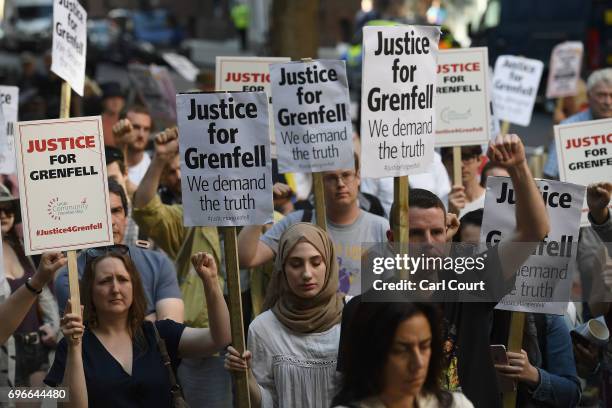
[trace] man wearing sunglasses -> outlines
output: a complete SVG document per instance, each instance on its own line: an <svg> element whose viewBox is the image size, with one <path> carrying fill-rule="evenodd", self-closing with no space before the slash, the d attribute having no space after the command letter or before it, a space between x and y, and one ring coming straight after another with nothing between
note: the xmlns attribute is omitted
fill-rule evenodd
<svg viewBox="0 0 612 408"><path fill-rule="evenodd" d="M109 190L114 246L89 249L80 253L77 259L79 278L81 278L88 258L94 258L106 252L129 254L141 277L147 300L147 319L152 320L171 319L178 322L183 322L184 316L184 306L177 280L175 268L169 257L160 252L146 249L135 245L123 245L127 223L127 214L128 208L127 199L124 189L113 179L108 179ZM55 292L60 310L64 311L69 295L68 270L65 266L58 273L55 283Z"/></svg>

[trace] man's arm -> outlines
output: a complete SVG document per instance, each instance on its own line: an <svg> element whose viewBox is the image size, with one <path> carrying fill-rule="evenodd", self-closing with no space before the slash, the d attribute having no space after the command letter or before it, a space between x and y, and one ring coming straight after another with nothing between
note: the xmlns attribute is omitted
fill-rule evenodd
<svg viewBox="0 0 612 408"><path fill-rule="evenodd" d="M239 263L241 268L251 268L259 266L274 258L274 253L271 248L260 240L262 233L262 229L266 226L252 225L243 228L238 236L238 251Z"/></svg>
<svg viewBox="0 0 612 408"><path fill-rule="evenodd" d="M516 228L513 238L508 242L502 242L499 247L499 254L505 280L513 278L517 270L532 253L538 244L548 233L550 229L549 218L543 200L527 164L524 147L517 134L499 135L494 142L489 145L488 155L490 160L507 169L511 178L516 197L515 213L516 221Z"/></svg>
<svg viewBox="0 0 612 408"><path fill-rule="evenodd" d="M155 139L155 152L148 168L134 195L134 206L138 208L146 206L153 198L157 193L161 177L166 167L178 152L178 129L174 127L158 134Z"/></svg>
<svg viewBox="0 0 612 408"><path fill-rule="evenodd" d="M608 182L603 182L590 185L587 189L587 202L589 209L589 220L594 230L604 242L612 242L612 220L610 216L609 205L612 194L612 183Z"/></svg>

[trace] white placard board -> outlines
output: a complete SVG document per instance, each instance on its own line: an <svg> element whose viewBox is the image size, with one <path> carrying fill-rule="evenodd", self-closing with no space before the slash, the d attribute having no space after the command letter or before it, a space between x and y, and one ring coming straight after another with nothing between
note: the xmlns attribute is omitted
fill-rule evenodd
<svg viewBox="0 0 612 408"><path fill-rule="evenodd" d="M309 173L354 168L352 129L350 114L350 101L344 61L332 60L317 60L308 62L291 62L270 65L270 74L272 93L275 102L273 106L279 170L280 173L293 172Z"/></svg>
<svg viewBox="0 0 612 408"><path fill-rule="evenodd" d="M97 116L24 122L17 122L16 137L17 165L24 236L25 254L36 254L46 251L62 251L109 245L113 244L112 226L101 118Z"/></svg>
<svg viewBox="0 0 612 408"><path fill-rule="evenodd" d="M54 0L53 5L53 18L52 61L51 70L64 80L69 83L72 89L81 96L83 96L85 74L87 43L87 13L77 0Z"/></svg>
<svg viewBox="0 0 612 408"><path fill-rule="evenodd" d="M0 129L0 174L14 174L16 171L15 146L14 140L15 126L18 118L19 98L19 88L12 86L0 86L0 114L1 118Z"/></svg>
<svg viewBox="0 0 612 408"><path fill-rule="evenodd" d="M434 138L436 129L435 112L438 43L440 32L437 26L420 26L399 25L363 27L363 58L361 120L362 176L376 178L401 176L426 172L433 161Z"/></svg>
<svg viewBox="0 0 612 408"><path fill-rule="evenodd" d="M265 91L269 99L270 104L269 113L269 133L272 159L277 157L274 126L274 118L272 114L272 103L269 68L270 64L288 62L292 59L285 57L247 57L225 56L216 56L215 84L216 91L249 91L254 92Z"/></svg>
<svg viewBox="0 0 612 408"><path fill-rule="evenodd" d="M547 237L535 248L534 252L518 270L515 286L499 303L496 308L504 310L538 313L564 314L570 295L570 291L579 235L579 223L585 188L579 185L550 180L537 180L536 182L544 200L550 221L551 229ZM488 177L483 220L481 231L481 242L488 244L495 244L504 239L510 239L516 228L515 208L516 194L513 190L512 181L507 177ZM525 244L516 243L517 246Z"/></svg>
<svg viewBox="0 0 612 408"><path fill-rule="evenodd" d="M549 66L549 71L546 94L546 98L557 98L577 95L577 84L580 77L580 73L582 64L583 48L582 42L576 41L560 43L553 49Z"/></svg>
<svg viewBox="0 0 612 408"><path fill-rule="evenodd" d="M219 92L211 93L177 94L177 110L180 135L179 142L184 219L185 226L239 226L271 223L273 219L271 164L268 133L268 98L264 92Z"/></svg>
<svg viewBox="0 0 612 408"><path fill-rule="evenodd" d="M612 119L595 120L554 126L555 138L560 180L586 186L593 183L602 182L610 182L612 178ZM590 226L587 216L588 212L588 207L585 199L582 215L581 226ZM609 206L612 210L612 200Z"/></svg>
<svg viewBox="0 0 612 408"><path fill-rule="evenodd" d="M505 121L523 126L528 126L530 122L534 105L543 68L543 63L540 61L521 57L506 55L498 57L495 64L494 74L492 88L492 98L496 117L503 121Z"/></svg>
<svg viewBox="0 0 612 408"><path fill-rule="evenodd" d="M438 55L438 80L436 90L437 95L436 108L436 132L435 147L478 145L489 142L490 116L488 86L488 52L486 47L441 50Z"/></svg>

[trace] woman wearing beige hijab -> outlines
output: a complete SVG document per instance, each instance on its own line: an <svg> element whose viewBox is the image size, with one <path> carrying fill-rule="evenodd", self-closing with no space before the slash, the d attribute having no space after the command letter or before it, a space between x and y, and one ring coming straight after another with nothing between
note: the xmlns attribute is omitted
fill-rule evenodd
<svg viewBox="0 0 612 408"><path fill-rule="evenodd" d="M252 407L329 407L335 390L336 362L340 332L340 323L344 296L338 293L338 265L333 244L327 233L316 226L308 223L297 223L288 228L280 238L274 274L266 301L267 310L256 318L250 325L248 336L248 349L242 356L233 348L229 346L225 364L227 369L239 371L248 370L251 401Z"/></svg>

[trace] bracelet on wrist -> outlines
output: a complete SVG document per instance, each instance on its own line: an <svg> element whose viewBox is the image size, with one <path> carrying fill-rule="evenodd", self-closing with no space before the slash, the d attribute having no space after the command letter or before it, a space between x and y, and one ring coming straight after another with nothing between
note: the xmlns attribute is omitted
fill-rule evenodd
<svg viewBox="0 0 612 408"><path fill-rule="evenodd" d="M30 277L26 280L25 284L26 288L31 292L36 295L38 295L42 293L42 287L41 289L37 289L33 287L31 283L32 279L32 277Z"/></svg>

